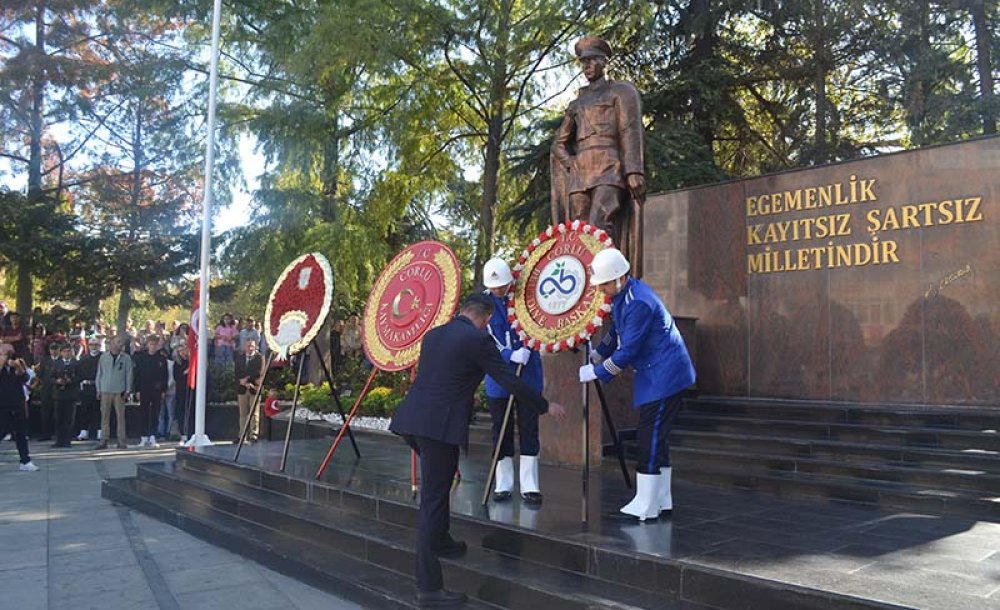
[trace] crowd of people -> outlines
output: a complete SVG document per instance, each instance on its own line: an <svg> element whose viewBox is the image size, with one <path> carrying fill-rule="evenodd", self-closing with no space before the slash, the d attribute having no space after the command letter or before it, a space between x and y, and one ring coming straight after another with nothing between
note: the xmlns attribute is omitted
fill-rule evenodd
<svg viewBox="0 0 1000 610"><path fill-rule="evenodd" d="M119 448L129 448L126 420L136 418L141 437L137 447L154 448L166 440L187 441L194 431L193 391L189 390L190 358L188 324L176 320L170 325L148 319L140 330L128 321L123 333L97 319L88 324L76 318L61 327L37 307L27 321L0 301L0 436L17 443L23 471L36 469L28 453L27 439L54 442L53 447L72 447L72 441L96 441L96 449L107 449L113 438ZM210 335L208 359L216 367L230 369L235 373L242 425L249 414L250 401L243 398L263 374L261 327L252 316L239 323L233 315L226 313Z"/></svg>

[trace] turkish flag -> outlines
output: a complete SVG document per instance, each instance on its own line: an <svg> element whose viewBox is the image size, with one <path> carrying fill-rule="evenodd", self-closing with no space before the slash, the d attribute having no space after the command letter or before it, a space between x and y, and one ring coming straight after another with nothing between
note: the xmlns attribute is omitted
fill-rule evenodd
<svg viewBox="0 0 1000 610"><path fill-rule="evenodd" d="M198 323L200 311L200 279L195 281L195 289L191 316L187 340L189 352L188 387L195 390L196 385L198 362Z"/></svg>

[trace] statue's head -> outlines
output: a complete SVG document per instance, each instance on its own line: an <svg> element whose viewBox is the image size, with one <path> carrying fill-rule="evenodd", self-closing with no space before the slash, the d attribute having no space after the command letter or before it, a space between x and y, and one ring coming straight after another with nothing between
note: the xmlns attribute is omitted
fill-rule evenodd
<svg viewBox="0 0 1000 610"><path fill-rule="evenodd" d="M610 45L604 40L593 36L583 36L576 44L574 48L575 53L582 65L585 77L591 82L603 77L606 64L612 53Z"/></svg>

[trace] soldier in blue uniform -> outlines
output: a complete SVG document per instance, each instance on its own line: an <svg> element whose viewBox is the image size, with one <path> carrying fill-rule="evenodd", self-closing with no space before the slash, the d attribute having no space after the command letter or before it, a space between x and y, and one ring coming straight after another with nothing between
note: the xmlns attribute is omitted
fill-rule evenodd
<svg viewBox="0 0 1000 610"><path fill-rule="evenodd" d="M500 458L497 464L496 477L493 499L500 502L510 499L514 481L514 469L513 465L514 447L513 427L515 418L519 435L520 463L519 467L520 493L525 504L534 506L541 505L542 499L538 479L538 458L540 448L538 426L539 411L517 400L503 439L500 439L500 432L510 393L488 374L484 383L492 420L493 447L500 441ZM500 353L502 359L515 371L518 365L524 365L521 376L524 382L541 394L543 387L543 376L540 354L525 347L516 333L511 329L507 312L507 295L513 283L513 276L506 262L499 258L493 258L484 265L483 282L495 306L487 327L487 331Z"/></svg>
<svg viewBox="0 0 1000 610"><path fill-rule="evenodd" d="M612 325L592 356L593 363L581 367L579 373L580 383L586 383L595 379L608 383L628 367L634 369L633 406L641 411L638 432L640 455L637 466L637 491L632 501L622 508L621 512L643 521L657 518L661 511L672 511L671 480L668 437L673 424L682 406L682 393L695 381L695 371L685 344L670 313L650 286L629 276L630 263L616 248L600 251L593 259L591 282L612 299Z"/></svg>
<svg viewBox="0 0 1000 610"><path fill-rule="evenodd" d="M453 540L449 534L450 492L458 464L459 447L467 443L469 424L475 391L487 373L528 408L563 419L567 416L563 406L546 401L541 394L511 372L508 364L502 360L492 340L484 331L493 312L493 301L484 294L473 294L465 300L458 315L448 323L430 330L422 340L416 378L393 417L389 430L401 436L419 454L421 483L416 554L417 604L422 607L437 607L459 605L465 602L465 595L444 590L439 557L455 558L465 552L466 543Z"/></svg>

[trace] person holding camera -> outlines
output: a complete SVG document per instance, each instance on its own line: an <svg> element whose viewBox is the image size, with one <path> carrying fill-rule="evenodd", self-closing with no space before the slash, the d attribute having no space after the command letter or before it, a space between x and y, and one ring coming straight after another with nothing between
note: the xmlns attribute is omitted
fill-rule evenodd
<svg viewBox="0 0 1000 610"><path fill-rule="evenodd" d="M0 345L0 438L12 433L19 454L21 471L32 472L40 469L31 460L26 437L25 396L25 385L30 380L24 360L14 357L14 348L8 344Z"/></svg>

